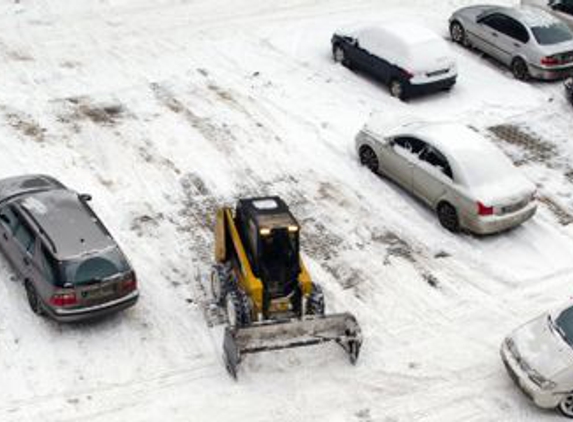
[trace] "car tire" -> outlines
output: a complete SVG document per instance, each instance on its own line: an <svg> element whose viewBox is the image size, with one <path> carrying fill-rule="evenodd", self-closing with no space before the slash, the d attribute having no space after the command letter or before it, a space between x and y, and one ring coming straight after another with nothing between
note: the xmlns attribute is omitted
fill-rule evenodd
<svg viewBox="0 0 573 422"><path fill-rule="evenodd" d="M28 302L31 309L36 315L43 316L44 314L41 303L36 290L33 284L29 280L25 280L25 288Z"/></svg>
<svg viewBox="0 0 573 422"><path fill-rule="evenodd" d="M238 328L246 326L251 323L251 307L248 296L240 289L237 288L228 292L225 299L225 308L229 325L232 328Z"/></svg>
<svg viewBox="0 0 573 422"><path fill-rule="evenodd" d="M526 81L530 79L529 71L526 63L523 59L519 58L515 58L512 62L511 67L511 71L515 79L522 81Z"/></svg>
<svg viewBox="0 0 573 422"><path fill-rule="evenodd" d="M437 211L437 215L440 223L444 228L453 233L457 233L460 231L459 218L456 210L450 203L444 202L438 206Z"/></svg>
<svg viewBox="0 0 573 422"><path fill-rule="evenodd" d="M213 300L217 305L222 306L224 302L227 291L228 291L232 276L230 265L226 264L216 264L212 269L210 277L210 285L211 293Z"/></svg>
<svg viewBox="0 0 573 422"><path fill-rule="evenodd" d="M452 41L456 43L461 45L466 46L468 45L467 38L465 30L460 22L456 21L453 21L450 26L450 34Z"/></svg>
<svg viewBox="0 0 573 422"><path fill-rule="evenodd" d="M374 173L378 173L379 169L379 161L377 156L374 150L370 146L364 145L360 147L359 154L360 161L361 165L365 166Z"/></svg>
<svg viewBox="0 0 573 422"><path fill-rule="evenodd" d="M391 96L399 99L403 101L406 99L404 83L397 79L392 79L389 85L389 89Z"/></svg>
<svg viewBox="0 0 573 422"><path fill-rule="evenodd" d="M333 47L333 52L332 50L333 55L333 59L336 63L340 63L344 64L346 60L346 58L344 50L339 44L335 44Z"/></svg>
<svg viewBox="0 0 573 422"><path fill-rule="evenodd" d="M558 407L559 412L564 416L569 418L573 418L573 394L570 394L564 398L560 403Z"/></svg>

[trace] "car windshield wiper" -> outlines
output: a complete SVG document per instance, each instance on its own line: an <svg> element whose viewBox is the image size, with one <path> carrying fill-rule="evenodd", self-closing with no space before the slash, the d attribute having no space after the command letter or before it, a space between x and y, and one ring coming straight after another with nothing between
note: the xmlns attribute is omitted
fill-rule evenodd
<svg viewBox="0 0 573 422"><path fill-rule="evenodd" d="M572 346L572 345L564 330L558 325L554 322L551 316L549 314L548 319L550 327L556 331L563 339L566 343Z"/></svg>

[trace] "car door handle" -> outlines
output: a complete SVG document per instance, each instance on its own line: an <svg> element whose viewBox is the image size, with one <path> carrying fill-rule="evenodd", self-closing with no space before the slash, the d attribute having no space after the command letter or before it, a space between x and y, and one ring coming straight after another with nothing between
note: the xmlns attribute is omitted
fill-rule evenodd
<svg viewBox="0 0 573 422"><path fill-rule="evenodd" d="M521 46L521 44L515 43L512 45L517 48L520 48Z"/></svg>
<svg viewBox="0 0 573 422"><path fill-rule="evenodd" d="M26 257L24 257L23 260L24 265L29 266L30 264L30 260Z"/></svg>
<svg viewBox="0 0 573 422"><path fill-rule="evenodd" d="M491 33L493 37L498 37L498 34L494 32Z"/></svg>
<svg viewBox="0 0 573 422"><path fill-rule="evenodd" d="M2 236L4 240L8 240L8 235L5 233L4 232Z"/></svg>

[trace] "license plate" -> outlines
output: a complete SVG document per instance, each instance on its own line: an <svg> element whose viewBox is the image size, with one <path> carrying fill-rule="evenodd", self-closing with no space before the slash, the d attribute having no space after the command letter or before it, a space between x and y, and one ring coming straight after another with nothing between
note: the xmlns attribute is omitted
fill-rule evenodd
<svg viewBox="0 0 573 422"><path fill-rule="evenodd" d="M108 285L89 290L82 292L82 296L87 299L98 299L113 295L115 292L115 285L111 284Z"/></svg>

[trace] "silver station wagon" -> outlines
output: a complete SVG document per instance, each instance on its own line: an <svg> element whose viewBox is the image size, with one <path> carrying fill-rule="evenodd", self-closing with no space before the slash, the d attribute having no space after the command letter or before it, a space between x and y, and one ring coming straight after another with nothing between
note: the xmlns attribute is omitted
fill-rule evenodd
<svg viewBox="0 0 573 422"><path fill-rule="evenodd" d="M36 314L49 316L58 321L69 322L88 319L124 309L135 304L138 298L136 274L118 245L87 203L92 198L88 195L81 195L67 188L52 177L41 175L27 175L0 180L0 249L23 279L29 304Z"/></svg>
<svg viewBox="0 0 573 422"><path fill-rule="evenodd" d="M467 46L474 47L510 67L515 78L525 80L531 77L541 79L551 80L563 78L573 73L573 33L567 25L549 13L539 8L529 7L469 6L456 11L450 19L450 33L453 41Z"/></svg>
<svg viewBox="0 0 573 422"><path fill-rule="evenodd" d="M406 119L402 124L391 117L376 116L356 136L356 147L361 163L374 172L385 175L422 200L435 210L442 226L454 233L462 229L479 234L489 234L512 228L531 218L536 212L536 188L493 143L468 126L452 123L432 123Z"/></svg>

